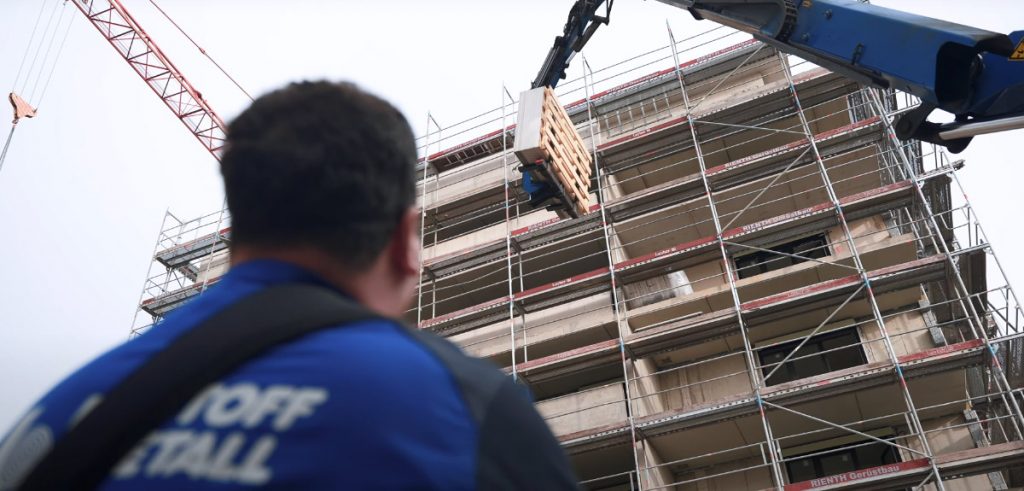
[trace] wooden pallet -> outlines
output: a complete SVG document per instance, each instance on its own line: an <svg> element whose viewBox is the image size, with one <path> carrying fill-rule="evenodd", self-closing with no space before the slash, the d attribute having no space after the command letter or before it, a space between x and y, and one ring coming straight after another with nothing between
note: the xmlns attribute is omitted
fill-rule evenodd
<svg viewBox="0 0 1024 491"><path fill-rule="evenodd" d="M591 174L592 159L570 118L558 101L551 88L545 88L543 105L541 115L541 149L560 183L569 195L574 209L580 215L586 214L590 207L589 191Z"/></svg>

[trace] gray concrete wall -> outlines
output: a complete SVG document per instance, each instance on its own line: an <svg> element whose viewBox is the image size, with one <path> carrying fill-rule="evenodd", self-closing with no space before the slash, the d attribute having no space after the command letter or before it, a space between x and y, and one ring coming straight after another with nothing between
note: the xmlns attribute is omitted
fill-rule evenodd
<svg viewBox="0 0 1024 491"><path fill-rule="evenodd" d="M698 481L681 485L676 488L681 491L721 491L769 489L773 487L770 467L760 466L762 460L755 458L747 458L701 468L690 472L682 473L676 477L681 481L701 479Z"/></svg>
<svg viewBox="0 0 1024 491"><path fill-rule="evenodd" d="M937 455L976 448L962 413L943 417L921 421L927 435L928 443L933 453ZM992 489L992 485L987 475L976 475L944 482L945 490L950 491L968 491ZM915 438L908 438L902 440L898 440L901 444L919 451L923 451L919 440ZM901 459L910 460L921 457L904 450L899 450ZM928 484L921 489L932 491L937 489L933 484Z"/></svg>
<svg viewBox="0 0 1024 491"><path fill-rule="evenodd" d="M744 357L738 353L731 355L692 364L667 372L657 377L658 385L664 392L665 405L672 409L685 409L699 405L712 403L730 396L752 391Z"/></svg>
<svg viewBox="0 0 1024 491"><path fill-rule="evenodd" d="M623 383L614 383L613 384L584 389L577 392L537 402L536 407L555 435L565 435L615 423L624 422L627 417L626 402Z"/></svg>
<svg viewBox="0 0 1024 491"><path fill-rule="evenodd" d="M514 317L517 348L541 344L605 324L614 322L614 315L610 293L601 293L563 304L557 307L525 314L525 329L522 315ZM487 357L511 351L510 323L507 319L500 322L452 336L448 339L464 348L467 353L480 357Z"/></svg>

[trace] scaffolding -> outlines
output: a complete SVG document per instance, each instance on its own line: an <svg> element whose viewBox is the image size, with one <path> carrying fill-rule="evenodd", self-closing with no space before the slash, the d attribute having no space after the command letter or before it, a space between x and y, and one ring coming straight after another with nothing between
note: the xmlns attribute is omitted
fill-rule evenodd
<svg viewBox="0 0 1024 491"><path fill-rule="evenodd" d="M596 71L583 59L581 76L561 84L558 95L593 156L590 213L573 220L528 207L512 151L517 100L502 86L499 107L444 127L429 113L417 169L422 238L421 280L408 323L446 336L469 353L492 361L533 391L540 411L569 454L585 489L834 489L914 487L924 489L1001 489L1024 485L1022 310L956 177L959 167L940 148L895 138L893 119L919 103L908 95L864 87L721 26L677 41L669 29L666 45ZM167 214L133 330L136 334L224 273L230 232L226 213L220 212L186 223Z"/></svg>
<svg viewBox="0 0 1024 491"><path fill-rule="evenodd" d="M153 259L145 280L139 302L132 322L131 337L145 332L168 313L216 283L228 268L228 247L230 243L230 217L226 208L222 210L189 220L182 220L169 211L165 212L153 254Z"/></svg>

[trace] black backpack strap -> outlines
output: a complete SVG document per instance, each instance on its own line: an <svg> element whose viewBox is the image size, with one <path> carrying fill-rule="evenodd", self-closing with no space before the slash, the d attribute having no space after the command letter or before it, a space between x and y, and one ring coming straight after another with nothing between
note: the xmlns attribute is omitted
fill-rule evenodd
<svg viewBox="0 0 1024 491"><path fill-rule="evenodd" d="M327 288L312 285L292 284L268 288L244 298L177 338L166 349L157 353L105 395L102 401L62 437L34 468L22 483L19 489L91 489L103 482L120 459L148 434L179 411L201 390L232 372L241 365L273 348L318 330L352 322L383 317Z"/></svg>

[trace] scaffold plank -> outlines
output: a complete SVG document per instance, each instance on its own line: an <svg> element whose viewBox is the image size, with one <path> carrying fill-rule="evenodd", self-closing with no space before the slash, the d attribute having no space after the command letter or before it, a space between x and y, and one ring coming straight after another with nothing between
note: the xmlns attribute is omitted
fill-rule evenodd
<svg viewBox="0 0 1024 491"><path fill-rule="evenodd" d="M155 255L154 259L169 268L176 268L198 258L226 249L230 243L230 227L226 227L218 231L162 250Z"/></svg>

